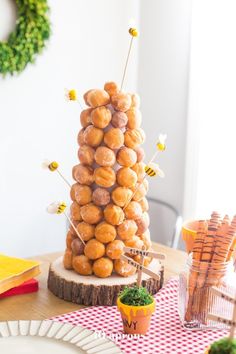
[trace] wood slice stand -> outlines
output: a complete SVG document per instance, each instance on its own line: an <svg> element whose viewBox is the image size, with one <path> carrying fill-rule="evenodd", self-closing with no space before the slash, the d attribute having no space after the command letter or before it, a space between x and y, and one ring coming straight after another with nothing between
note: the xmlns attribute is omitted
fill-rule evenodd
<svg viewBox="0 0 236 354"><path fill-rule="evenodd" d="M126 286L132 286L136 284L137 278L137 274L130 277L125 278L114 274L110 277L105 279L92 276L81 276L71 270L70 272L63 267L62 256L53 262L50 266L48 280L48 287L52 293L63 300L87 306L92 305L104 305L108 306L116 304L117 297L120 291ZM157 280L143 273L142 286L145 286L151 294L155 294L162 287L164 278L164 268L157 260L153 260L150 265L149 268L153 271L160 274L160 280Z"/></svg>

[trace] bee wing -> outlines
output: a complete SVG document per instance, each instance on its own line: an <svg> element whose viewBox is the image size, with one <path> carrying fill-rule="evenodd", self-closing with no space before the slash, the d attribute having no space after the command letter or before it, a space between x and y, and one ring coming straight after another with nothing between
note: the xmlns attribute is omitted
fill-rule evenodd
<svg viewBox="0 0 236 354"><path fill-rule="evenodd" d="M52 203L48 206L46 210L47 210L48 213L52 214L56 214L60 205L60 202L54 202Z"/></svg>
<svg viewBox="0 0 236 354"><path fill-rule="evenodd" d="M165 134L160 134L159 136L159 140L161 144L165 144L165 139L166 141L167 135Z"/></svg>
<svg viewBox="0 0 236 354"><path fill-rule="evenodd" d="M159 177L164 178L165 176L165 174L159 167L157 173Z"/></svg>
<svg viewBox="0 0 236 354"><path fill-rule="evenodd" d="M46 159L45 159L42 163L41 165L43 169L48 169L50 164L50 161Z"/></svg>

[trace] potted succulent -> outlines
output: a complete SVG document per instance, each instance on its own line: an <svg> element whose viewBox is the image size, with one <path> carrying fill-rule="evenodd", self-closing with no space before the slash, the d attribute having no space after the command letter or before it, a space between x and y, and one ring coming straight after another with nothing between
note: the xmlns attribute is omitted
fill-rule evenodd
<svg viewBox="0 0 236 354"><path fill-rule="evenodd" d="M236 354L236 339L227 338L223 338L215 342L206 350L205 354Z"/></svg>
<svg viewBox="0 0 236 354"><path fill-rule="evenodd" d="M133 287L125 287L123 291L120 294L117 301L117 307L121 314L123 324L124 332L128 334L138 334L142 335L146 334L149 328L150 324L151 316L155 311L155 301L152 295L150 295L146 288L142 287L135 286Z"/></svg>

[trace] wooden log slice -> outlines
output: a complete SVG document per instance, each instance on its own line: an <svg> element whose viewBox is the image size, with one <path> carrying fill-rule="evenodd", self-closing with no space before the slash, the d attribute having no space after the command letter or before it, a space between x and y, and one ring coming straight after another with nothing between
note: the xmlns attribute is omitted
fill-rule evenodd
<svg viewBox="0 0 236 354"><path fill-rule="evenodd" d="M65 270L64 268L61 256L50 265L48 280L48 287L52 293L63 300L87 306L92 305L104 305L108 306L116 304L117 297L120 291L126 286L132 286L136 284L138 274L125 278L114 274L108 278L103 279L93 276L82 276L72 271ZM142 286L146 287L151 294L156 294L163 284L164 274L164 268L160 265L159 261L154 259L149 266L150 269L155 272L160 274L160 280L157 280L143 273L142 279Z"/></svg>

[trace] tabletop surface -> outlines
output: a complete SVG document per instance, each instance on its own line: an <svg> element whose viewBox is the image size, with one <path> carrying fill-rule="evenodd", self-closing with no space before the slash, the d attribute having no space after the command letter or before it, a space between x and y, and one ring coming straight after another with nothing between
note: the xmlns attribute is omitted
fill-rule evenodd
<svg viewBox="0 0 236 354"><path fill-rule="evenodd" d="M51 262L63 254L61 253L55 253L38 256L33 258L41 262L41 275L38 277L40 289L37 293L28 294L15 296L3 299L0 300L0 321L25 319L26 320L34 319L39 320L45 319L65 313L77 310L83 307L79 305L67 302L56 297L47 289L47 283L48 269ZM187 256L185 252L178 250L172 249L166 246L155 243L153 243L153 250L166 254L166 259L164 263L165 270L164 274L165 282L171 277L179 274L185 264Z"/></svg>

